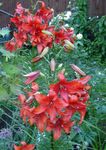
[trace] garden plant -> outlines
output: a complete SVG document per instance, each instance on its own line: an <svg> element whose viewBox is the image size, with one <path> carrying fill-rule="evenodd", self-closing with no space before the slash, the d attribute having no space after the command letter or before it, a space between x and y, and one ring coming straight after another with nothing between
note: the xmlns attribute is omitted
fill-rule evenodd
<svg viewBox="0 0 106 150"><path fill-rule="evenodd" d="M105 102L104 100L105 96L104 92L105 86L99 89L99 81L101 75L101 82L105 81L104 76L106 76L96 69L100 73L96 77L96 83L93 75L95 62L91 68L90 64L91 62L87 60L88 54L94 54L90 52L89 41L82 36L84 28L78 28L77 17L76 11L74 15L67 20L65 18L65 14L60 14L54 17L54 10L46 6L46 4L42 1L37 1L36 5L32 6L33 10L27 9L22 7L21 3L17 3L14 15L10 20L14 27L12 39L5 43L5 45L0 47L1 57L0 63L1 68L0 77L1 81L0 90L0 119L1 124L0 137L1 141L0 143L3 150L56 150L73 150L82 149L80 150L90 149L101 150L106 148L104 139L105 135L103 124L105 120ZM104 48L101 56L97 57L102 63L101 59L104 58ZM95 93L97 92L101 95L102 102L100 104L100 97ZM99 114L100 121L95 117ZM95 39L93 44L98 42ZM84 13L85 9L83 10L81 15ZM101 123L101 127L97 125ZM76 22L74 23L75 19L76 17ZM83 26L88 27L84 24ZM103 67L105 66L99 64Z"/></svg>

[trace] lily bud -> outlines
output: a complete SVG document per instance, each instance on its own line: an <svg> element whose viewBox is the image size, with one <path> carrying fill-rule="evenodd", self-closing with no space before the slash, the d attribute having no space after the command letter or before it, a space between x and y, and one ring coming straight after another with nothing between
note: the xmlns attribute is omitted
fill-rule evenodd
<svg viewBox="0 0 106 150"><path fill-rule="evenodd" d="M56 63L54 59L51 59L50 66L51 71L53 71L54 73L55 69Z"/></svg>
<svg viewBox="0 0 106 150"><path fill-rule="evenodd" d="M27 78L27 81L26 79L25 84L30 84L31 83L39 77L40 73L40 71L35 71L28 74L22 76L28 77Z"/></svg>
<svg viewBox="0 0 106 150"><path fill-rule="evenodd" d="M41 58L45 56L48 52L49 51L49 47L48 47L44 48L44 49L40 55L38 56Z"/></svg>
<svg viewBox="0 0 106 150"><path fill-rule="evenodd" d="M40 61L42 58L38 56L34 57L36 58L33 58L31 62L35 63L36 62Z"/></svg>
<svg viewBox="0 0 106 150"><path fill-rule="evenodd" d="M82 71L79 67L73 64L71 64L71 68L80 75L85 76L86 76L86 73Z"/></svg>
<svg viewBox="0 0 106 150"><path fill-rule="evenodd" d="M45 77L45 73L44 75L41 71L40 74L42 77Z"/></svg>
<svg viewBox="0 0 106 150"><path fill-rule="evenodd" d="M64 40L65 44L64 47L68 50L73 50L75 48L74 44L73 44L68 40Z"/></svg>
<svg viewBox="0 0 106 150"><path fill-rule="evenodd" d="M62 63L58 65L58 68L60 68L64 65Z"/></svg>
<svg viewBox="0 0 106 150"><path fill-rule="evenodd" d="M46 30L42 30L42 34L43 32L44 34L53 36L53 35L50 31Z"/></svg>

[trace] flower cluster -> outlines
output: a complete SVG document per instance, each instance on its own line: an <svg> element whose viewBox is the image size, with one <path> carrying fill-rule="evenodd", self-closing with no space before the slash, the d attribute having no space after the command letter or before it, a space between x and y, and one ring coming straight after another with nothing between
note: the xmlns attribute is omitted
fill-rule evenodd
<svg viewBox="0 0 106 150"><path fill-rule="evenodd" d="M0 131L0 139L7 139L12 137L12 131L11 130L7 128L8 129L4 128L1 130Z"/></svg>
<svg viewBox="0 0 106 150"><path fill-rule="evenodd" d="M71 129L71 127L75 124L76 120L73 120L73 116L76 112L80 114L80 119L79 124L81 124L83 120L86 113L86 102L89 98L88 90L90 89L90 86L86 83L90 80L91 76L86 76L79 79L75 79L71 81L68 81L65 77L63 72L58 73L58 82L50 85L48 94L46 95L42 94L38 92L39 88L38 84L34 82L32 82L31 91L27 93L27 98L24 94L19 95L19 101L21 102L21 106L20 115L25 123L27 119L31 126L32 125L36 125L41 132L45 131L43 130L49 131L47 132L53 131L55 140L59 139L62 131L65 131L65 133L69 133ZM37 102L37 104L35 107L35 102ZM31 105L34 104L33 106Z"/></svg>
<svg viewBox="0 0 106 150"><path fill-rule="evenodd" d="M15 13L13 18L11 18L11 21L14 25L16 29L14 32L13 37L10 41L5 44L6 49L12 52L26 44L27 45L29 44L33 46L33 47L36 46L39 54L40 53L44 50L45 47L52 47L53 43L54 42L58 44L60 44L64 46L66 50L73 49L74 47L74 43L75 39L73 35L74 35L74 31L72 29L68 28L61 27L57 29L53 25L49 25L50 20L53 18L54 11L46 6L44 2L38 1L41 3L41 7L33 14L29 10L22 7L20 3L17 4L17 9L16 7Z"/></svg>

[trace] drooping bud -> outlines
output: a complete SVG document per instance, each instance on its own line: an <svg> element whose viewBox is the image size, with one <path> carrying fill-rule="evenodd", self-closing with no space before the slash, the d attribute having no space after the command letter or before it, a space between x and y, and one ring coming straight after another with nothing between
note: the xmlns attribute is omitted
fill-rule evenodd
<svg viewBox="0 0 106 150"><path fill-rule="evenodd" d="M31 62L35 63L36 62L40 61L42 58L38 56L34 57L36 58L33 58Z"/></svg>
<svg viewBox="0 0 106 150"><path fill-rule="evenodd" d="M73 64L71 64L71 68L80 75L85 76L86 76L86 73L82 71L79 67Z"/></svg>
<svg viewBox="0 0 106 150"><path fill-rule="evenodd" d="M39 77L40 73L40 71L35 71L28 74L22 76L28 77L27 78L27 81L26 79L25 84L30 84L31 83Z"/></svg>

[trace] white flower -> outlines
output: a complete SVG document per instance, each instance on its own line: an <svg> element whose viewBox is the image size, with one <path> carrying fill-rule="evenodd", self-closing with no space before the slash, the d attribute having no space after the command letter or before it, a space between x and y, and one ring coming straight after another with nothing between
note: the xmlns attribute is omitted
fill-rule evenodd
<svg viewBox="0 0 106 150"><path fill-rule="evenodd" d="M71 14L71 11L67 11L64 17L64 20L68 20L71 16L72 12Z"/></svg>
<svg viewBox="0 0 106 150"><path fill-rule="evenodd" d="M72 27L69 29L74 30L74 28Z"/></svg>
<svg viewBox="0 0 106 150"><path fill-rule="evenodd" d="M68 28L70 26L67 24L65 24L64 27Z"/></svg>
<svg viewBox="0 0 106 150"><path fill-rule="evenodd" d="M78 35L77 33L77 39L81 40L83 37L83 35L79 33Z"/></svg>
<svg viewBox="0 0 106 150"><path fill-rule="evenodd" d="M57 19L62 20L62 16L60 14L56 16L59 18Z"/></svg>

